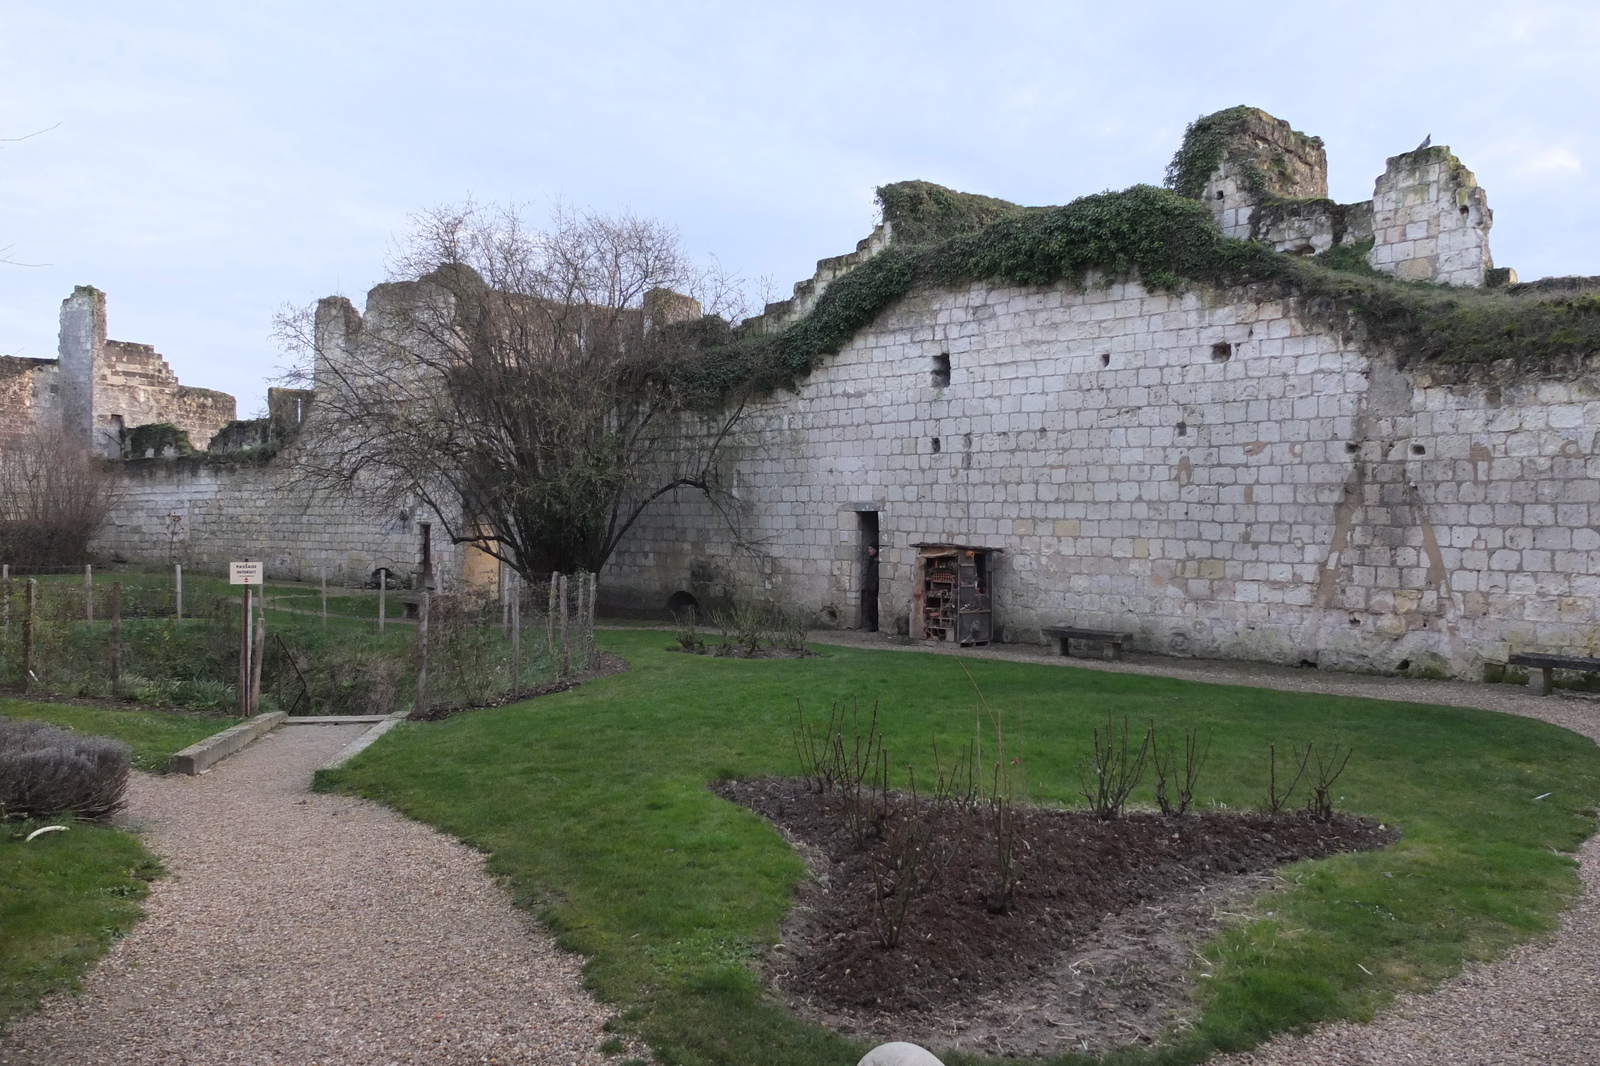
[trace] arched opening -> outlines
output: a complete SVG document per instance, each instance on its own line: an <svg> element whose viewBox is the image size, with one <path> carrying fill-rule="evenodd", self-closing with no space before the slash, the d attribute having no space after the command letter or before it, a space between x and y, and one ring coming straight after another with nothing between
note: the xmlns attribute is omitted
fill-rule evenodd
<svg viewBox="0 0 1600 1066"><path fill-rule="evenodd" d="M672 594L667 600L666 607L668 612L675 617L679 616L686 611L692 611L698 614L700 606L695 596L686 591L681 590Z"/></svg>

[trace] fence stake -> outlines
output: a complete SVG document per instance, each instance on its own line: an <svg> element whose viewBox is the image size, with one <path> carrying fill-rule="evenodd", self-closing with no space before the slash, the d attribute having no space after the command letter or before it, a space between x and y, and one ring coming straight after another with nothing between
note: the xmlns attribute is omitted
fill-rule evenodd
<svg viewBox="0 0 1600 1066"><path fill-rule="evenodd" d="M547 612L546 657L551 663L555 661L556 646L555 641L555 625L559 578L558 572L552 572L550 581Z"/></svg>
<svg viewBox="0 0 1600 1066"><path fill-rule="evenodd" d="M565 678L570 672L570 651L568 631L568 578L563 573L560 577L559 610L560 639L561 645L561 666L560 677Z"/></svg>
<svg viewBox="0 0 1600 1066"><path fill-rule="evenodd" d="M320 571L321 586L320 590L321 594L321 616L323 629L327 629L328 619L327 586L326 570L325 568Z"/></svg>
<svg viewBox="0 0 1600 1066"><path fill-rule="evenodd" d="M511 585L509 610L511 623L511 663L512 669L511 694L514 699L520 694L521 668L521 589L520 574L511 570L508 579Z"/></svg>
<svg viewBox="0 0 1600 1066"><path fill-rule="evenodd" d="M420 596L417 628L418 666L413 716L420 718L427 709L426 692L428 666L429 594L425 583Z"/></svg>
<svg viewBox="0 0 1600 1066"><path fill-rule="evenodd" d="M590 598L589 603L587 637L586 664L588 668L593 669L597 661L598 651L595 635L597 604L597 574L591 574L589 580L589 590Z"/></svg>
<svg viewBox="0 0 1600 1066"><path fill-rule="evenodd" d="M121 637L121 582L117 581L112 583L109 593L109 611L110 633L109 643L111 692L114 697L121 695L122 654Z"/></svg>
<svg viewBox="0 0 1600 1066"><path fill-rule="evenodd" d="M386 567L379 569L378 622L378 631L383 634L386 624L386 595L389 572Z"/></svg>
<svg viewBox="0 0 1600 1066"><path fill-rule="evenodd" d="M3 585L3 627L7 638L9 639L9 634L11 611L12 581L9 571L9 564L0 564L0 585Z"/></svg>
<svg viewBox="0 0 1600 1066"><path fill-rule="evenodd" d="M174 578L175 582L174 602L175 612L175 619L182 621L183 594L182 567L181 563L174 564L175 574Z"/></svg>
<svg viewBox="0 0 1600 1066"><path fill-rule="evenodd" d="M31 578L27 580L26 590L25 611L23 623L23 668L22 686L24 692L28 691L33 680L34 650L35 609L37 592L35 580Z"/></svg>
<svg viewBox="0 0 1600 1066"><path fill-rule="evenodd" d="M256 612L255 634L251 665L250 692L250 712L252 716L259 713L262 667L264 656L266 636L265 615L266 599L264 593Z"/></svg>
<svg viewBox="0 0 1600 1066"><path fill-rule="evenodd" d="M238 686L240 717L249 717L249 698L251 627L252 618L251 603L251 586L245 584L242 602L242 621Z"/></svg>
<svg viewBox="0 0 1600 1066"><path fill-rule="evenodd" d="M86 564L84 570L84 576L86 607L86 620L91 626L94 620L92 565Z"/></svg>

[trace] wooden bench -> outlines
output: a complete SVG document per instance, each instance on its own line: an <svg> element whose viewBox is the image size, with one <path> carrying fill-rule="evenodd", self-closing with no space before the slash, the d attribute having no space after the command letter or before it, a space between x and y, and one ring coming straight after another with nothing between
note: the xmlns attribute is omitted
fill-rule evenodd
<svg viewBox="0 0 1600 1066"><path fill-rule="evenodd" d="M1131 634L1116 632L1065 626L1059 627L1043 627L1042 632L1045 637L1059 640L1060 656L1070 656L1069 641L1076 640L1100 644L1103 649L1103 657L1108 660L1121 660L1123 644L1131 640Z"/></svg>
<svg viewBox="0 0 1600 1066"><path fill-rule="evenodd" d="M1552 683L1552 670L1557 669L1591 672L1600 671L1600 659L1584 657L1535 653L1517 653L1509 657L1510 665L1527 667L1529 671L1528 687L1533 695L1541 696L1549 694Z"/></svg>

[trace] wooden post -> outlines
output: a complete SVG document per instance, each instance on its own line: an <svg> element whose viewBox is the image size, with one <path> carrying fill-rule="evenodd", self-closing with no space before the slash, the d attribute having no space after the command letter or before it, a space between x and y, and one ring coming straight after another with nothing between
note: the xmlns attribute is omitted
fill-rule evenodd
<svg viewBox="0 0 1600 1066"><path fill-rule="evenodd" d="M327 629L328 619L327 588L326 571L324 567L320 572L321 586L321 616L323 629Z"/></svg>
<svg viewBox="0 0 1600 1066"><path fill-rule="evenodd" d="M561 665L559 677L564 679L570 672L570 652L568 628L568 577L564 574L559 577L559 616L561 655Z"/></svg>
<svg viewBox="0 0 1600 1066"><path fill-rule="evenodd" d="M546 657L553 664L555 660L556 649L555 634L558 589L560 575L556 572L552 572L550 579L547 613L547 628Z"/></svg>
<svg viewBox="0 0 1600 1066"><path fill-rule="evenodd" d="M92 565L86 564L84 570L84 579L86 603L86 622L92 625L94 616Z"/></svg>
<svg viewBox="0 0 1600 1066"><path fill-rule="evenodd" d="M181 622L183 615L183 586L182 563L174 563L174 598L175 618Z"/></svg>
<svg viewBox="0 0 1600 1066"><path fill-rule="evenodd" d="M586 572L578 576L578 649L584 657L584 669L589 669L589 638L586 634L589 630L589 584L595 577Z"/></svg>
<svg viewBox="0 0 1600 1066"><path fill-rule="evenodd" d="M499 590L502 619L502 633L504 637L510 638L511 622L510 591L511 572L502 560L499 565Z"/></svg>
<svg viewBox="0 0 1600 1066"><path fill-rule="evenodd" d="M389 573L388 568L379 568L378 619L378 631L383 634L386 624L386 595Z"/></svg>
<svg viewBox="0 0 1600 1066"><path fill-rule="evenodd" d="M511 584L509 609L510 615L511 657L511 694L514 698L520 694L521 668L521 600L520 574L511 570L508 579Z"/></svg>
<svg viewBox="0 0 1600 1066"><path fill-rule="evenodd" d="M595 633L597 606L597 574L591 574L589 580L589 604L587 638L586 663L591 670L596 665L598 649L595 639Z"/></svg>
<svg viewBox="0 0 1600 1066"><path fill-rule="evenodd" d="M240 717L249 717L249 700L251 628L252 616L251 586L245 584L242 602L242 620L238 686Z"/></svg>
<svg viewBox="0 0 1600 1066"><path fill-rule="evenodd" d="M253 651L251 661L250 696L250 712L252 716L259 713L262 668L266 638L265 615L266 600L264 594L256 611L256 619Z"/></svg>
<svg viewBox="0 0 1600 1066"><path fill-rule="evenodd" d="M121 636L121 583L118 581L111 584L108 603L110 630L109 647L111 692L114 697L121 696L122 655Z"/></svg>
<svg viewBox="0 0 1600 1066"><path fill-rule="evenodd" d="M426 694L428 663L429 611L429 594L425 586L420 596L417 631L418 665L413 717L421 717L426 711Z"/></svg>
<svg viewBox="0 0 1600 1066"><path fill-rule="evenodd" d="M37 592L35 579L29 578L26 587L25 610L23 622L23 669L22 686L25 693L33 683L35 611Z"/></svg>
<svg viewBox="0 0 1600 1066"><path fill-rule="evenodd" d="M0 587L3 587L3 626L5 634L9 639L9 627L11 612L12 581L9 571L9 564L0 564Z"/></svg>

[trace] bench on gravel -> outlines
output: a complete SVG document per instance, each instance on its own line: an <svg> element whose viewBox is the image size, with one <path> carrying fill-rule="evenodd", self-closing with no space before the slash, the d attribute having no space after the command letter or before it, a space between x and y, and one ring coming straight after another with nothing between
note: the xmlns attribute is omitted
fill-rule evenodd
<svg viewBox="0 0 1600 1066"><path fill-rule="evenodd" d="M1538 696L1548 695L1552 685L1552 670L1559 669L1587 672L1600 672L1600 658L1534 653L1515 653L1508 658L1511 665L1527 667L1529 671L1528 686L1531 694Z"/></svg>
<svg viewBox="0 0 1600 1066"><path fill-rule="evenodd" d="M1103 657L1108 660L1121 660L1123 644L1131 640L1131 634L1109 631L1066 626L1043 627L1042 632L1045 637L1059 640L1060 656L1070 656L1070 641L1075 640L1102 645Z"/></svg>

